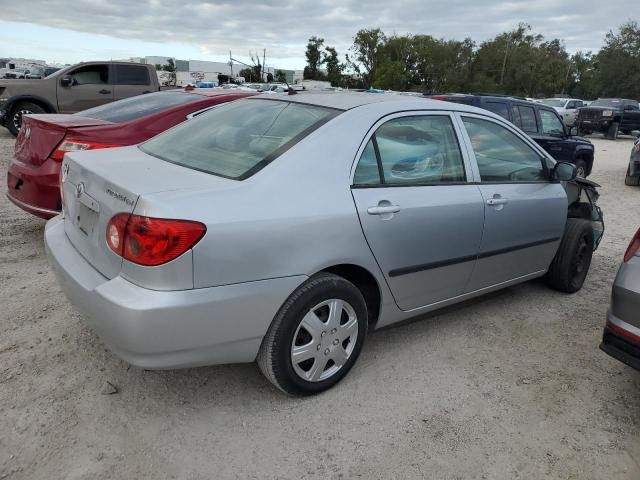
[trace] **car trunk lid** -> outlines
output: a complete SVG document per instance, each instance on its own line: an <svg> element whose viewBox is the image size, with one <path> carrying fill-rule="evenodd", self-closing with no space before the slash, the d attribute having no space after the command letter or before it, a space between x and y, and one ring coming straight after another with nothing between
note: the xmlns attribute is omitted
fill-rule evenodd
<svg viewBox="0 0 640 480"><path fill-rule="evenodd" d="M122 269L122 258L110 249L106 242L106 231L109 220L117 213L133 213L140 196L147 194L173 190L190 190L233 185L237 182L196 171L163 161L148 155L135 146L66 154L62 168L63 211L65 218L65 231L70 241L84 258L97 270L107 278L114 278Z"/></svg>
<svg viewBox="0 0 640 480"><path fill-rule="evenodd" d="M52 153L69 132L76 128L100 125L111 124L111 122L74 115L58 114L35 114L25 116L22 120L22 127L16 141L15 150L15 158L22 163L37 166L41 165Z"/></svg>

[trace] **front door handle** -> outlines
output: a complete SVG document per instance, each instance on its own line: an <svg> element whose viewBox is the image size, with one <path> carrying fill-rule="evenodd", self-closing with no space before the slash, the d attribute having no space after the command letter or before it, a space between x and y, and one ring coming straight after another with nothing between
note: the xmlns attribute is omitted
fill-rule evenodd
<svg viewBox="0 0 640 480"><path fill-rule="evenodd" d="M402 209L398 206L394 205L390 205L386 206L381 206L369 207L366 212L371 215L380 215L391 214L399 212Z"/></svg>
<svg viewBox="0 0 640 480"><path fill-rule="evenodd" d="M495 197L486 200L486 204L492 206L504 205L508 203L508 200L503 198L495 198Z"/></svg>
<svg viewBox="0 0 640 480"><path fill-rule="evenodd" d="M111 92L111 91L104 89L103 89L98 92L98 93L103 94L110 94Z"/></svg>

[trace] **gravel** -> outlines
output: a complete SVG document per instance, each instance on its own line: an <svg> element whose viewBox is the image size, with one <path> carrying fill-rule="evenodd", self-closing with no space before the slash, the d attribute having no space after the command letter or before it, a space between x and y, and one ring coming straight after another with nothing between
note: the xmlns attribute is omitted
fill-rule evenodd
<svg viewBox="0 0 640 480"><path fill-rule="evenodd" d="M6 200L3 180L0 205L0 479L82 479L145 478L162 479L427 478L450 479L640 479L640 374L603 354L598 348L614 275L628 241L639 224L640 188L625 187L624 176L632 141L628 136L614 142L595 137L596 163L592 179L602 184L600 204L606 215L606 233L583 290L571 296L549 290L540 280L521 285L421 320L371 334L356 366L341 384L325 394L303 400L286 397L269 385L254 365L220 366L176 371L154 372L130 367L107 350L63 296L47 263L42 240L44 222L19 210ZM0 128L0 162L4 176L15 140ZM117 386L118 395L100 395L105 378Z"/></svg>

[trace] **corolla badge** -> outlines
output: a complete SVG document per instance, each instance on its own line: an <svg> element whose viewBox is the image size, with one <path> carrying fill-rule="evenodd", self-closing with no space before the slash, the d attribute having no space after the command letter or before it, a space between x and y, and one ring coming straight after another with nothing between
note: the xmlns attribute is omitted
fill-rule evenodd
<svg viewBox="0 0 640 480"><path fill-rule="evenodd" d="M84 183L80 182L76 187L76 197L79 198L81 197L85 190L85 186Z"/></svg>

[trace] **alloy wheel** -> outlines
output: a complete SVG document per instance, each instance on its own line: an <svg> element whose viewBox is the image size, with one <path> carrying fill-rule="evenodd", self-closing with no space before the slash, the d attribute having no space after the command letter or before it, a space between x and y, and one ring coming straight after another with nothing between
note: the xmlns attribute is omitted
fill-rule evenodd
<svg viewBox="0 0 640 480"><path fill-rule="evenodd" d="M22 117L23 115L32 114L33 112L29 110L23 109L15 112L14 113L12 120L14 126L16 130L20 130L22 121Z"/></svg>
<svg viewBox="0 0 640 480"><path fill-rule="evenodd" d="M294 334L292 343L290 356L293 369L298 376L304 380L312 382L320 382L333 376L346 364L354 350L358 339L358 320L354 309L348 302L335 298L321 302L309 310L303 317Z"/></svg>

